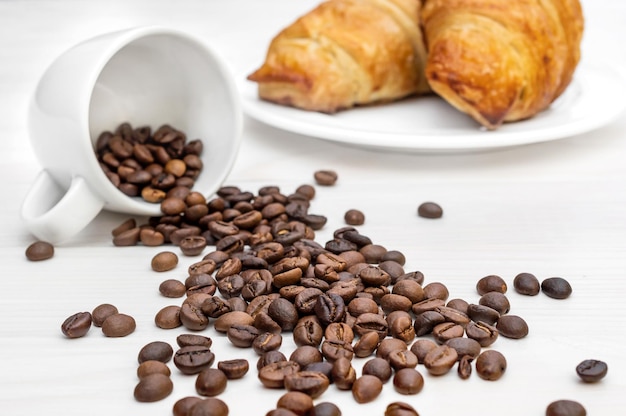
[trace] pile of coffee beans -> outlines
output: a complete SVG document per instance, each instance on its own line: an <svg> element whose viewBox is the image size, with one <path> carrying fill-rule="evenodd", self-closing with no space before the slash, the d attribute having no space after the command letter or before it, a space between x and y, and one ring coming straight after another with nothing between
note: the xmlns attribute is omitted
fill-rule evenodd
<svg viewBox="0 0 626 416"><path fill-rule="evenodd" d="M104 131L98 136L95 146L96 155L102 169L111 182L123 193L132 197L140 197L149 202L160 203L165 197L167 191L178 186L192 188L203 167L203 163L200 157L204 146L200 138L188 142L185 133L169 125L162 125L153 132L150 126L133 127L129 122L121 123L114 131Z"/></svg>
<svg viewBox="0 0 626 416"><path fill-rule="evenodd" d="M328 222L326 216L308 213L316 189L306 183L287 195L276 186L264 186L256 193L224 185L210 201L185 186L173 186L161 201L162 216L149 218L146 225L127 220L112 232L115 246L142 244L153 246L169 244L178 246L183 256L198 257L179 279L169 278L160 283L159 292L166 298L182 300L156 312L153 323L161 329L185 328L191 332L177 337L177 351L158 341L141 349L135 398L139 401L155 401L167 397L173 388L166 363L171 357L178 372L195 377L196 396L183 397L174 404L173 415L229 414L228 405L218 398L230 380L245 377L251 368L246 358L218 361L212 349L212 339L201 333L209 328L225 336L234 347L251 349L257 354L256 377L265 388L286 390L269 415L309 414L313 408L316 415L342 415L336 404L318 401L329 388L350 391L355 402L367 403L377 399L390 379L395 392L404 395L420 394L425 382L422 371L439 378L456 367L459 379L470 378L474 370L479 378L493 382L504 376L508 364L503 354L492 348L499 336L517 340L527 336L530 328L522 317L511 314L507 282L498 275L483 276L476 282L477 302L452 297L443 282L426 282L423 272L405 269L405 254L376 243L354 227L365 220L361 211L352 210L343 217L347 225L334 231L331 239L322 244L316 241L316 232ZM572 293L568 282L561 278L548 278L541 283L532 273L519 273L512 283L518 294L537 295L541 289L549 298L564 299ZM151 268L156 272L171 271L179 265L178 254L165 250L152 257ZM389 403L385 416L418 415L417 411L404 402ZM86 318L80 314L65 324L64 334L83 334ZM318 185L331 186L338 180L334 171L317 171L314 177ZM600 380L601 365L580 365L579 376ZM443 211L433 202L420 207L420 216L439 218ZM283 351L284 336L291 336L296 349ZM120 314L109 306L101 308L111 314L101 325ZM367 359L358 374L354 357Z"/></svg>

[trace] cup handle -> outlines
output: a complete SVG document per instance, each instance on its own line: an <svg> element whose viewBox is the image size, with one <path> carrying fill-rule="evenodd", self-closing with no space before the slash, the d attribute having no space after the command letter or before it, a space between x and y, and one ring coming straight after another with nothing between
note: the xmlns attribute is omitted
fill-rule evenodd
<svg viewBox="0 0 626 416"><path fill-rule="evenodd" d="M54 244L70 238L86 227L98 214L104 206L104 200L92 191L83 177L77 176L72 178L69 189L65 190L58 185L47 170L42 170L35 179L22 204L21 215L29 231L42 241L46 241Z"/></svg>

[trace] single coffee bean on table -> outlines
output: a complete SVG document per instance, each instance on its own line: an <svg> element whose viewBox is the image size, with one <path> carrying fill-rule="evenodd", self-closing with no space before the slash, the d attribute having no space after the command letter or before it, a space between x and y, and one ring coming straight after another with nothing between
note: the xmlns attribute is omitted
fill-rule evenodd
<svg viewBox="0 0 626 416"><path fill-rule="evenodd" d="M396 372L393 378L393 384L396 391L401 394L408 395L413 395L419 393L422 389L424 385L424 379L420 372L414 368L403 368Z"/></svg>
<svg viewBox="0 0 626 416"><path fill-rule="evenodd" d="M40 241L36 241L28 246L25 252L26 258L31 261L41 261L51 259L54 255L54 246L48 242Z"/></svg>
<svg viewBox="0 0 626 416"><path fill-rule="evenodd" d="M488 275L478 280L476 285L476 289L479 295L483 295L489 292L496 291L494 292L506 293L507 289L507 285L504 279L497 275Z"/></svg>
<svg viewBox="0 0 626 416"><path fill-rule="evenodd" d="M135 386L134 395L135 399L140 402L155 402L163 399L170 395L173 390L173 383L170 377L164 374L158 373L154 373L140 379L139 383Z"/></svg>
<svg viewBox="0 0 626 416"><path fill-rule="evenodd" d="M357 209L350 209L344 213L344 221L349 225L363 225L365 221L365 216L363 212Z"/></svg>
<svg viewBox="0 0 626 416"><path fill-rule="evenodd" d="M586 410L583 405L576 401L572 400L561 399L551 403L547 406L545 416L586 416L587 414Z"/></svg>
<svg viewBox="0 0 626 416"><path fill-rule="evenodd" d="M151 266L153 270L159 272L163 272L168 271L174 269L177 265L179 260L177 255L173 252L169 251L164 251L159 253L158 253L152 258L151 262Z"/></svg>
<svg viewBox="0 0 626 416"><path fill-rule="evenodd" d="M371 375L362 375L356 379L352 387L352 394L356 402L362 404L374 401L381 394L383 387L383 383L378 377Z"/></svg>
<svg viewBox="0 0 626 416"><path fill-rule="evenodd" d="M559 277L552 277L546 279L542 281L541 285L541 289L543 293L552 298L557 299L564 299L568 298L571 294L573 290L570 284L566 279Z"/></svg>
<svg viewBox="0 0 626 416"><path fill-rule="evenodd" d="M91 313L87 312L80 312L70 316L63 322L61 326L61 330L64 335L69 338L79 338L85 336L91 327L92 323L92 317Z"/></svg>
<svg viewBox="0 0 626 416"><path fill-rule="evenodd" d="M318 185L325 186L333 186L337 182L338 176L336 172L332 170L319 170L314 173L314 177L315 181Z"/></svg>
<svg viewBox="0 0 626 416"><path fill-rule="evenodd" d="M117 313L110 316L104 321L101 328L104 335L108 337L124 337L129 335L135 331L136 327L136 323L135 319L131 316L126 314L121 313Z"/></svg>
<svg viewBox="0 0 626 416"><path fill-rule="evenodd" d="M141 348L138 354L138 361L141 365L144 361L153 360L160 361L166 364L172 357L174 352L172 347L169 343L162 341L154 341L147 344Z"/></svg>
<svg viewBox="0 0 626 416"><path fill-rule="evenodd" d="M106 304L101 304L95 307L92 312L92 317L93 325L97 327L101 327L104 321L110 316L118 313L118 308L111 304L105 303Z"/></svg>
<svg viewBox="0 0 626 416"><path fill-rule="evenodd" d="M425 218L433 219L437 219L443 217L443 211L442 207L438 204L434 202L424 202L418 206L418 211L417 209L418 216Z"/></svg>
<svg viewBox="0 0 626 416"><path fill-rule="evenodd" d="M313 399L308 395L304 393L295 391L291 391L284 394L277 400L276 407L282 409L287 409L298 415L306 415L313 414L317 416L317 413L313 413L314 405Z"/></svg>
<svg viewBox="0 0 626 416"><path fill-rule="evenodd" d="M485 350L477 358L475 363L476 371L480 378L490 381L495 381L501 378L504 374L507 367L507 363L505 358L499 351L493 350Z"/></svg>
<svg viewBox="0 0 626 416"><path fill-rule="evenodd" d="M141 379L149 375L157 373L165 375L169 377L171 375L171 371L167 365L164 362L155 360L148 360L142 362L138 367L136 372L139 379Z"/></svg>
<svg viewBox="0 0 626 416"><path fill-rule="evenodd" d="M537 295L540 291L541 287L539 281L535 275L531 273L523 272L515 276L513 283L514 288L516 292L520 294L529 296L533 296Z"/></svg>
<svg viewBox="0 0 626 416"><path fill-rule="evenodd" d="M587 383L594 383L599 381L605 377L608 371L608 366L606 362L600 360L592 359L586 359L577 365L576 370L577 375L581 378L581 380Z"/></svg>
<svg viewBox="0 0 626 416"><path fill-rule="evenodd" d="M495 326L499 333L501 335L507 338L515 339L519 339L523 338L528 335L529 331L528 325L524 319L518 316L514 315L502 315L497 321Z"/></svg>
<svg viewBox="0 0 626 416"><path fill-rule="evenodd" d="M226 390L228 379L225 373L218 368L206 368L200 372L197 376L195 385L197 393L202 396L207 396L212 397L217 396Z"/></svg>

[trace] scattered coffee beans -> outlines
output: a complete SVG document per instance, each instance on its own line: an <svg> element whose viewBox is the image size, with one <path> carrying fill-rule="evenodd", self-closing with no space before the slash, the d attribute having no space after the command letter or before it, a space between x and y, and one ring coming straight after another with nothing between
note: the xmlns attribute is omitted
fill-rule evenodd
<svg viewBox="0 0 626 416"><path fill-rule="evenodd" d="M558 400L551 403L547 406L546 412L546 416L586 416L587 413L584 407L578 402L571 400Z"/></svg>
<svg viewBox="0 0 626 416"><path fill-rule="evenodd" d="M178 256L174 253L170 251L164 251L157 254L152 258L151 263L152 270L159 272L169 271L173 269L177 266L178 262Z"/></svg>
<svg viewBox="0 0 626 416"><path fill-rule="evenodd" d="M443 217L443 210L439 204L432 202L425 202L420 204L418 208L418 216L425 218L435 219Z"/></svg>
<svg viewBox="0 0 626 416"><path fill-rule="evenodd" d="M91 326L92 322L92 315L88 312L79 312L69 317L63 322L61 326L61 330L64 335L69 338L78 338L82 337L87 334Z"/></svg>
<svg viewBox="0 0 626 416"><path fill-rule="evenodd" d="M608 365L604 361L592 359L588 359L583 361L577 365L576 370L577 375L581 378L581 380L587 383L594 383L599 381L605 377L608 371Z"/></svg>
<svg viewBox="0 0 626 416"><path fill-rule="evenodd" d="M542 281L541 285L541 289L543 293L552 298L557 299L565 299L569 297L572 292L572 288L568 281L560 277L552 277L546 279Z"/></svg>
<svg viewBox="0 0 626 416"><path fill-rule="evenodd" d="M48 242L40 241L36 241L28 246L25 252L26 258L31 261L41 261L49 259L54 256L54 246Z"/></svg>

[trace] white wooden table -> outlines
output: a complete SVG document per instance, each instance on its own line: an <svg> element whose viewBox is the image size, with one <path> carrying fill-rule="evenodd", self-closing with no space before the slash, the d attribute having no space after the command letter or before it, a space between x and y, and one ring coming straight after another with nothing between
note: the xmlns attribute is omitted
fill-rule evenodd
<svg viewBox="0 0 626 416"><path fill-rule="evenodd" d="M606 127L562 140L484 152L429 154L374 151L285 132L246 117L241 152L226 184L255 192L263 185L278 185L285 193L312 181L315 169L335 169L340 176L336 187L319 188L310 211L328 216L328 225L316 235L322 244L343 224L343 212L354 207L366 213L366 223L358 229L381 245L404 252L407 258L406 270L421 270L427 282L440 281L448 286L452 296L476 302L475 282L485 274L499 274L510 283L519 272L532 272L541 279L557 275L566 278L575 289L570 299L558 301L544 295L527 298L510 291L511 312L527 319L530 335L519 342L501 338L492 346L505 354L509 364L505 377L496 382L485 382L475 375L463 382L453 373L440 377L425 375L425 388L416 396L400 396L388 382L377 401L358 406L349 393L331 387L318 401L335 401L346 415L383 413L387 403L398 400L411 402L421 415L542 415L550 401L567 398L582 402L590 415L618 415L626 410L626 364L624 360L626 301L626 119L622 117ZM26 135L26 105L38 79L54 57L79 41L107 31L143 24L155 24L181 29L208 42L223 55L237 78L250 69L251 57L261 57L273 33L316 4L314 0L215 1L0 1L0 122L2 197L0 208L0 362L0 414L11 415L57 414L72 415L169 415L176 400L194 393L195 378L180 374L171 363L175 391L163 401L145 405L132 399L139 348L158 339L172 343L184 329L160 330L152 323L157 309L174 302L158 295L158 284L167 277L185 279L185 267L198 259L182 257L178 269L157 275L149 267L152 256L164 248L113 247L109 232L127 216L104 212L81 234L58 247L52 260L36 263L27 261L23 251L34 240L19 219L20 203L40 168ZM584 60L601 57L614 65L626 67L626 6L613 0L583 0L587 26L584 43ZM59 331L64 319L75 312L90 311L99 303L111 303L137 319L137 331L125 338L107 339L94 327L84 339L68 340ZM262 388L253 369L244 379L231 382L220 397L230 405L231 414L261 416L274 407L282 392ZM587 357L607 361L610 373L601 383L586 386L577 379L574 366ZM209 329L217 360L242 357L256 365L254 351L234 348L223 336ZM426 200L439 202L446 212L441 220L426 220L416 216L417 205ZM288 335L282 348L287 354L292 346ZM355 368L360 373L363 360L356 360Z"/></svg>

